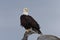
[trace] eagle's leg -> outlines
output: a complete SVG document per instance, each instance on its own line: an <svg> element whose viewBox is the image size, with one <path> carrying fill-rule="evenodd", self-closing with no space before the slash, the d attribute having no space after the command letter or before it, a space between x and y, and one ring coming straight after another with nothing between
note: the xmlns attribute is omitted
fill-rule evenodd
<svg viewBox="0 0 60 40"><path fill-rule="evenodd" d="M32 28L28 29L26 29L26 33L29 33L30 36L32 34L35 33L32 29Z"/></svg>
<svg viewBox="0 0 60 40"><path fill-rule="evenodd" d="M26 29L26 32L30 32L30 29Z"/></svg>

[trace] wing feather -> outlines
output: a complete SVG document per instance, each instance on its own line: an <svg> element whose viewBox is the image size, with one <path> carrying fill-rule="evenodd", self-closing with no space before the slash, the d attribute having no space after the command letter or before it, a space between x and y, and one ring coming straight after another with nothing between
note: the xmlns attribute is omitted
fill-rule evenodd
<svg viewBox="0 0 60 40"><path fill-rule="evenodd" d="M30 16L29 16L25 19L27 19L27 21L29 24L30 25L34 28L40 29L39 24Z"/></svg>

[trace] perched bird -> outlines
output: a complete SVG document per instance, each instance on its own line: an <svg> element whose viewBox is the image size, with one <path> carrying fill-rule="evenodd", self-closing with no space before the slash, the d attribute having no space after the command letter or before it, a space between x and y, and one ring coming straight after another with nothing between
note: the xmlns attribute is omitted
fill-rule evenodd
<svg viewBox="0 0 60 40"><path fill-rule="evenodd" d="M40 32L40 27L38 23L34 20L34 18L29 15L28 14L29 11L28 8L24 8L23 10L23 14L20 16L20 20L21 24L26 30L28 32L32 30L33 31L39 34L42 34L41 30Z"/></svg>

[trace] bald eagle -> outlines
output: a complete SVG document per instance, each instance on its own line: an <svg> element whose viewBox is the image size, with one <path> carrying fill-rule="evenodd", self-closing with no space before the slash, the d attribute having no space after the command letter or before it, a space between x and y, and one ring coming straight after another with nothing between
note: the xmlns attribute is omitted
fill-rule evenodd
<svg viewBox="0 0 60 40"><path fill-rule="evenodd" d="M29 12L28 8L24 8L23 10L23 14L20 16L20 20L21 24L26 30L28 33L30 30L31 29L35 32L39 34L41 34L41 31L38 29L40 29L39 25L33 18L33 16L32 18L29 14L28 16L28 10Z"/></svg>

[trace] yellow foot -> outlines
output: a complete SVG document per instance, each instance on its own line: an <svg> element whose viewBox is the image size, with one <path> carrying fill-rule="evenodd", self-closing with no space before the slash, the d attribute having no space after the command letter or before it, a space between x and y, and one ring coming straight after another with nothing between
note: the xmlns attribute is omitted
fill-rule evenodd
<svg viewBox="0 0 60 40"><path fill-rule="evenodd" d="M31 29L26 29L26 32L29 32L30 30Z"/></svg>

